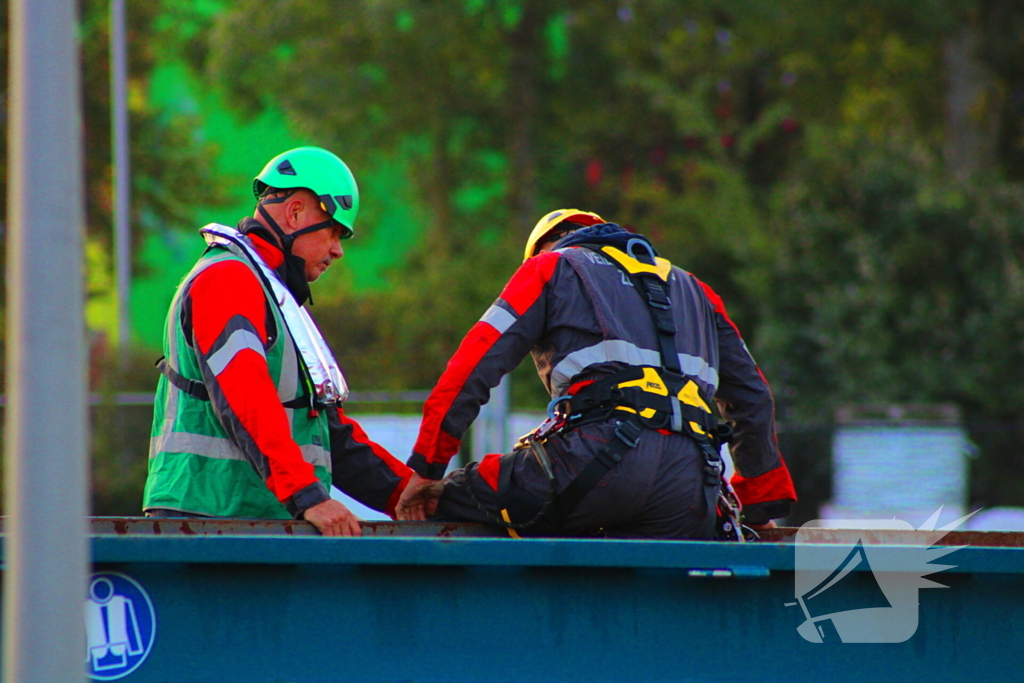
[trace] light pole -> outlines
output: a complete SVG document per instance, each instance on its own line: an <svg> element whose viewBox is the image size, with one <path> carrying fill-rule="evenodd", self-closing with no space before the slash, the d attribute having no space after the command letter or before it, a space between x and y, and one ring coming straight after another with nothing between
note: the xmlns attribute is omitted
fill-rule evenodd
<svg viewBox="0 0 1024 683"><path fill-rule="evenodd" d="M110 52L112 123L113 187L114 201L113 216L116 274L117 320L117 349L122 368L129 358L130 330L131 243L130 238L130 170L127 95L127 51L125 33L125 0L110 0Z"/></svg>
<svg viewBox="0 0 1024 683"><path fill-rule="evenodd" d="M84 231L83 162L76 0L9 0L9 82L6 367L5 502L7 516L4 549L3 606L3 672L6 683L84 680L84 634L83 613L88 563L87 500L86 358L83 307L83 235Z"/></svg>

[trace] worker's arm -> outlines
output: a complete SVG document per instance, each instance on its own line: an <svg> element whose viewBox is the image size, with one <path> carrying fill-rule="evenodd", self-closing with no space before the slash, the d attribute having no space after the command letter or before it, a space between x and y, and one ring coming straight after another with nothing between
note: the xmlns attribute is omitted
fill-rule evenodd
<svg viewBox="0 0 1024 683"><path fill-rule="evenodd" d="M774 400L769 386L742 339L738 328L729 317L722 299L706 284L701 283L707 298L714 308L719 344L719 385L716 392L716 400L723 417L733 425L733 437L730 443L730 451L736 470L731 482L744 508L744 519L751 524L760 525L789 514L796 495L790 475L778 447L775 425Z"/></svg>
<svg viewBox="0 0 1024 683"><path fill-rule="evenodd" d="M191 336L214 411L230 439L240 450L274 495L298 518L315 509L309 519L325 533L347 535L355 531L354 516L340 503L331 499L292 437L288 419L270 375L266 360L268 308L263 290L253 273L242 262L226 261L209 266L193 280L186 299L187 315L191 322Z"/></svg>
<svg viewBox="0 0 1024 683"><path fill-rule="evenodd" d="M457 453L463 436L503 376L515 368L537 342L544 330L546 310L545 288L555 271L560 258L558 252L550 252L528 260L515 273L500 296L466 335L424 405L423 419L413 455L408 461L413 470L428 479L441 479L452 456Z"/></svg>
<svg viewBox="0 0 1024 683"><path fill-rule="evenodd" d="M412 476L412 470L405 464L398 460L386 449L369 438L357 422L345 414L341 407L329 413L329 419L333 480L334 485L353 498L373 509L384 512L393 518L399 497Z"/></svg>
<svg viewBox="0 0 1024 683"><path fill-rule="evenodd" d="M398 511L400 520L410 511L413 502L422 510L425 498L438 491L430 482L442 478L452 456L458 452L463 436L502 377L517 366L543 335L546 316L546 290L556 271L561 255L555 251L529 259L518 269L495 302L468 332L424 405L423 420L409 465L419 476L414 478L403 496Z"/></svg>

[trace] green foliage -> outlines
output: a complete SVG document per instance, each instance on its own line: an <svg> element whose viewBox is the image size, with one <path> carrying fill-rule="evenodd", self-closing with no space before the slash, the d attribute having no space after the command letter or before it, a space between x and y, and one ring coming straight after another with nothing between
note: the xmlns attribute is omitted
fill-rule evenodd
<svg viewBox="0 0 1024 683"><path fill-rule="evenodd" d="M472 239L453 244L443 258L434 258L420 249L393 275L396 285L389 292L349 298L340 302L316 307L315 313L322 330L343 363L352 385L357 388L396 389L432 387L443 370L448 359L467 331L495 299L517 265L503 250L484 245L480 239Z"/></svg>
<svg viewBox="0 0 1024 683"><path fill-rule="evenodd" d="M153 35L160 18L158 3L131 4L127 13L128 59L128 100L132 182L132 228L160 232L191 227L197 206L215 206L226 202L226 190L208 160L214 148L212 143L196 138L196 121L186 116L167 116L152 106L147 96L148 78L155 64L155 54L149 36ZM104 242L110 239L113 204L111 136L108 3L103 0L88 0L82 4L83 101L86 151L87 223L90 234ZM134 239L137 249L142 240Z"/></svg>
<svg viewBox="0 0 1024 683"><path fill-rule="evenodd" d="M822 132L793 176L776 194L771 228L779 243L774 262L765 264L773 296L763 299L758 354L778 396L782 419L797 424L828 422L837 405L952 402L963 408L967 426L982 455L971 464L971 498L974 505L1024 505L1024 473L1019 456L1020 427L1024 413L1024 271L1024 186L989 178L964 184L947 180L936 158L918 149L916 153L898 138L879 144L866 139L845 142ZM796 460L811 472L816 465L799 453Z"/></svg>
<svg viewBox="0 0 1024 683"><path fill-rule="evenodd" d="M152 406L147 404L131 405L117 404L118 392L130 392L146 395L155 391L157 375L153 371L153 358L149 352L134 352L126 359L95 352L91 364L94 395L99 396L99 403L90 407L89 424L91 435L91 477L92 499L91 514L101 516L131 516L140 514L143 488L146 480L148 464L148 449L152 420Z"/></svg>
<svg viewBox="0 0 1024 683"><path fill-rule="evenodd" d="M334 20L335 6L304 0L274 3L242 2L215 20L204 67L242 110L255 114L270 103L285 112L297 127L338 152L357 169L384 162L407 169L408 185L402 192L415 219L427 229L409 257L389 274L387 293L350 294L317 306L317 316L358 388L431 387L464 333L500 292L501 286L518 264L518 234L525 235L528 225L509 230L509 196L523 170L508 155L510 81L516 33L527 20L541 27L548 8L543 3L508 0L464 3L348 2L344 21ZM367 223L375 222L367 200Z"/></svg>
<svg viewBox="0 0 1024 683"><path fill-rule="evenodd" d="M944 179L936 160L927 154L909 155L903 144L875 145L865 139L847 146L832 138L810 155L777 197L773 222L780 247L771 268L774 296L768 299L759 338L778 390L804 418L842 402L907 402L954 401L977 413L1006 418L1019 416L1024 397L1019 388L1024 358L1019 340L1024 320L1020 258L1024 250L1024 187L992 181L958 185Z"/></svg>
<svg viewBox="0 0 1024 683"><path fill-rule="evenodd" d="M590 210L652 237L661 252L721 293L776 390L782 418L828 422L836 407L850 402L955 401L971 416L1012 421L1024 419L1023 359L1024 307L1024 116L1024 11L1008 0L890 2L883 0L731 0L587 2L580 0L466 0L462 2L278 0L197 1L132 4L135 203L147 211L139 223L156 230L190 222L195 202L219 200L215 170L202 162L211 144L195 137L189 117L164 117L141 97L157 46L173 43L184 51L193 70L242 112L282 111L299 133L337 151L356 169L397 168L406 185L386 191L405 210L386 215L372 187L364 188L366 234L389 230L405 242L414 223L426 226L406 259L395 263L383 287L324 300L314 310L358 390L431 387L457 345L517 265L522 241L538 216L561 205ZM90 231L103 242L110 208L104 2L86 0L83 14L90 186ZM1000 478L1017 446L975 434L984 454L974 472L977 500L1006 500L1024 494L1018 474ZM544 403L524 363L513 388L516 405ZM979 86L963 121L950 115L954 82ZM965 144L994 149L990 159L960 161L949 151Z"/></svg>
<svg viewBox="0 0 1024 683"><path fill-rule="evenodd" d="M1004 26L1019 19L1003 5L790 0L614 3L508 1L347 3L344 22L332 20L333 7L310 0L264 3L248 0L215 17L204 67L240 106L254 112L272 101L305 130L338 142L354 159L399 155L407 165L414 209L431 227L409 261L392 274L390 294L347 299L337 334L350 364L374 386L429 386L462 335L515 266L516 243L529 226L515 207L532 194L537 209L574 204L650 235L663 253L718 289L758 355L771 370L789 414L826 416L835 405L852 400L958 400L994 409L966 376L937 380L943 362L979 370L970 353L980 345L1012 343L995 329L1016 314L994 300L1005 284L983 265L999 234L1013 235L1016 188L1008 183L949 186L940 156L945 131L943 43L964 25L979 25L994 39L992 55L1017 55ZM1013 272L1012 256L999 272ZM992 368L1014 360L1004 354Z"/></svg>

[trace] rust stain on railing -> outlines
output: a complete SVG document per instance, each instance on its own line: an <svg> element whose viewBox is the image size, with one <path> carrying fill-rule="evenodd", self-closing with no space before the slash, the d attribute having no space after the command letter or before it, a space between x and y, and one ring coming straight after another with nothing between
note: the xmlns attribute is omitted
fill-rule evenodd
<svg viewBox="0 0 1024 683"><path fill-rule="evenodd" d="M186 536L263 535L316 536L320 533L308 522L297 520L264 520L212 518L92 517L90 521L91 534L96 535L182 535ZM893 529L807 528L779 527L760 532L760 543L795 544L798 531L802 542L829 544L854 544L859 538L864 544L891 545L920 545L934 539L939 532ZM508 538L506 533L497 528L474 523L365 521L361 523L364 537L435 537L439 538L484 537ZM954 530L933 541L934 545L953 546L1024 548L1024 532ZM0 532L4 522L0 517Z"/></svg>
<svg viewBox="0 0 1024 683"><path fill-rule="evenodd" d="M829 544L853 544L860 538L865 544L880 545L921 545L942 532L934 531L890 529L812 528L781 527L760 532L761 542L795 544L798 531L802 542ZM1024 547L1024 533L1020 532L953 530L933 541L933 545L950 546L993 547L1004 547L1017 548Z"/></svg>
<svg viewBox="0 0 1024 683"><path fill-rule="evenodd" d="M95 517L90 519L91 533L95 535L186 535L190 536L257 535L315 536L319 534L312 524L304 521L288 520L261 520L239 519L117 517ZM366 521L362 525L364 537L387 537L404 536L427 537L482 537L503 535L497 530L481 524L459 523Z"/></svg>

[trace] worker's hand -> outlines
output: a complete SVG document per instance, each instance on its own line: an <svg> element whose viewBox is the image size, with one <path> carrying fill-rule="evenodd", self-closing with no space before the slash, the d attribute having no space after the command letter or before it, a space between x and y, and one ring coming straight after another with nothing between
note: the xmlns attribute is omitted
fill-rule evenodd
<svg viewBox="0 0 1024 683"><path fill-rule="evenodd" d="M359 523L361 520L339 501L333 499L329 499L309 508L303 514L304 518L315 526L325 536L362 536L362 530Z"/></svg>
<svg viewBox="0 0 1024 683"><path fill-rule="evenodd" d="M773 520L769 520L765 524L755 525L746 525L751 529L755 531L760 531L777 528L777 523Z"/></svg>
<svg viewBox="0 0 1024 683"><path fill-rule="evenodd" d="M433 480L424 478L417 473L414 473L395 507L395 518L401 521L424 521L436 512L438 502L443 492L444 485L442 480Z"/></svg>

